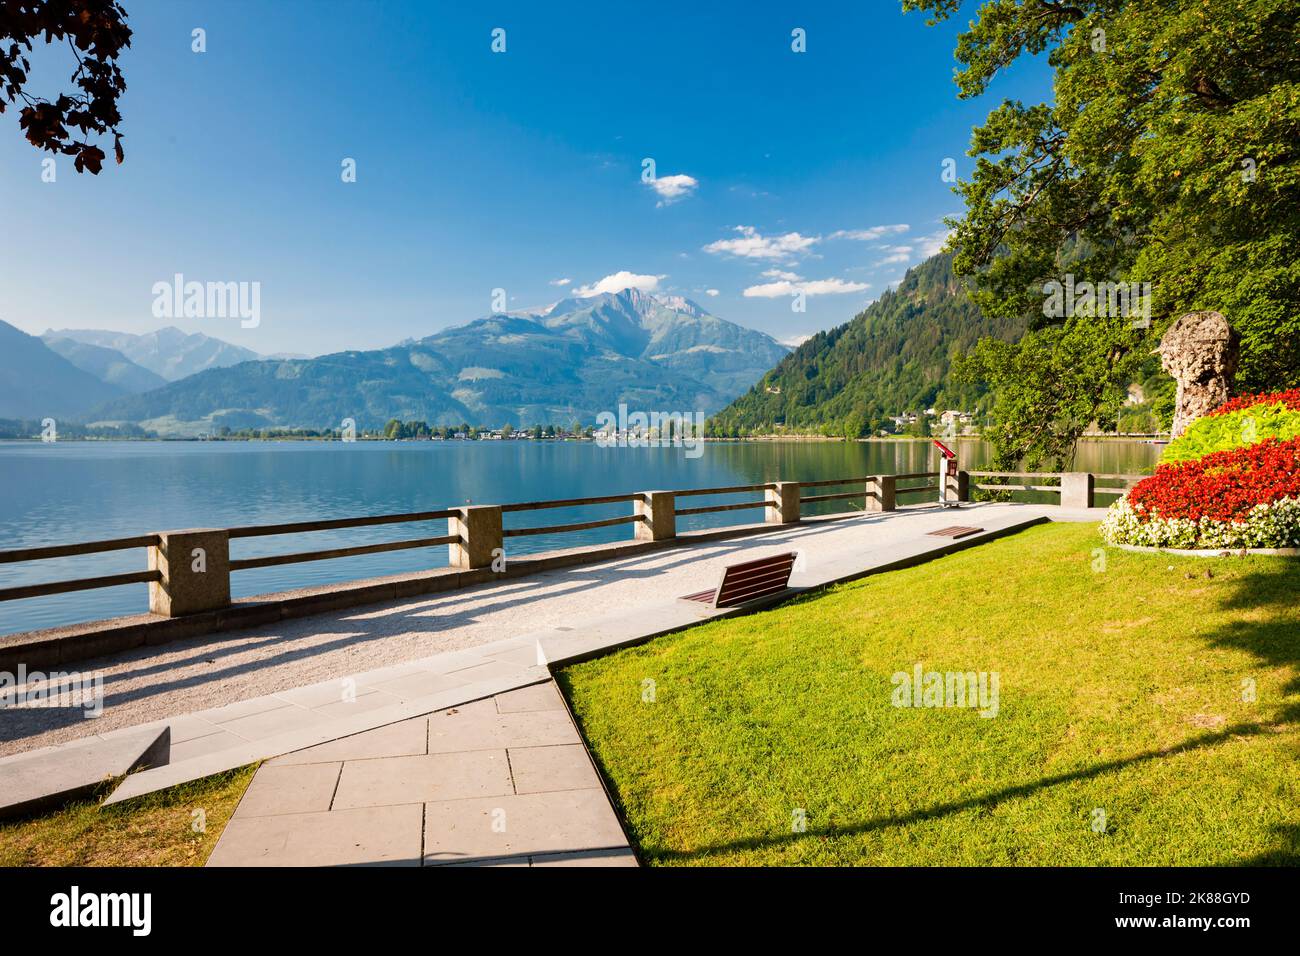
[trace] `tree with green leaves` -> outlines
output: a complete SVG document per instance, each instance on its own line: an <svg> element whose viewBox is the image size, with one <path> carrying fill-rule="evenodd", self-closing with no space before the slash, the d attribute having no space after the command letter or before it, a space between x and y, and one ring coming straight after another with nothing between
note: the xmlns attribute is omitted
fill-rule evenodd
<svg viewBox="0 0 1300 956"><path fill-rule="evenodd" d="M1017 345L982 341L964 360L962 374L997 388L994 431L1000 464L1064 465L1080 432L1093 420L1111 423L1161 331L1184 312L1209 308L1223 313L1243 337L1237 388L1242 391L1300 385L1300 55L1300 0L980 0L975 18L958 39L956 80L961 98L981 96L993 78L1025 55L1045 53L1054 75L1054 103L1002 102L972 134L973 173L956 188L966 203L965 215L949 222L955 270L973 279L973 298L987 314L1031 316L1031 329ZM1148 289L1149 329L1092 308L1063 316L1044 316L1047 285L1068 278L1075 283L1132 282ZM903 10L926 11L932 23L957 15L963 0L903 0Z"/></svg>

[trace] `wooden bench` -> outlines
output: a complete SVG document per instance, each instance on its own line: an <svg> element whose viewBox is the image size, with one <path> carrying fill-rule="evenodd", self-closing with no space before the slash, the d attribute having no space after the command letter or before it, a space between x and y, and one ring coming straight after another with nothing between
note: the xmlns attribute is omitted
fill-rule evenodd
<svg viewBox="0 0 1300 956"><path fill-rule="evenodd" d="M790 552L728 566L724 570L721 580L717 588L681 597L679 600L690 602L694 605L712 609L737 607L777 596L789 590L788 583L797 555Z"/></svg>
<svg viewBox="0 0 1300 956"><path fill-rule="evenodd" d="M949 537L955 540L984 531L985 529L980 527L964 526L951 526L926 533L931 536Z"/></svg>

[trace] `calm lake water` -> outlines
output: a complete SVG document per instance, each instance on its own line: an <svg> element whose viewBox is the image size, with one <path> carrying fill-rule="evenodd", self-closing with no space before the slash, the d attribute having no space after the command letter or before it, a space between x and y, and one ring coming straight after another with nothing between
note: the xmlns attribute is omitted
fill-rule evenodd
<svg viewBox="0 0 1300 956"><path fill-rule="evenodd" d="M931 470L937 466L933 446L921 441L706 443L699 458L687 458L681 448L601 448L590 442L479 441L415 442L9 442L0 442L0 549L42 546L193 527L217 527L432 510L461 505L597 496L652 489L682 489ZM447 547L431 548L242 571L232 575L232 592L236 597L447 565ZM0 603L0 634L147 611L147 585L127 586ZM302 551L445 534L442 521L232 541L233 557ZM0 566L0 587L145 569L144 549L130 551ZM1150 471L1161 448L1134 442L1091 442L1082 444L1076 468L1101 473L1140 473ZM623 525L580 532L509 539L508 553L520 554L632 538L632 526ZM506 515L506 527L528 527L585 521L631 513L627 502L573 509L555 509ZM762 521L761 508L679 518L679 528L692 529ZM988 448L970 440L957 448L964 467L977 469L987 460ZM811 513L850 510L844 501L809 507ZM691 506L740 500L708 496L692 499Z"/></svg>

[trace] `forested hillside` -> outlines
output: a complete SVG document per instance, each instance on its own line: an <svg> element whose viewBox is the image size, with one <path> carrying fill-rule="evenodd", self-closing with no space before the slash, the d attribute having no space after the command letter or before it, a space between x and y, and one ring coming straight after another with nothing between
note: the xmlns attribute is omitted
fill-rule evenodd
<svg viewBox="0 0 1300 956"><path fill-rule="evenodd" d="M951 256L940 253L910 270L896 291L888 291L845 325L813 336L769 371L753 388L713 418L710 424L712 434L733 437L777 432L834 434L860 438L894 426L889 417L936 407L973 411L980 397L977 388L948 381L952 356L968 349L983 335L1015 340L1025 331L1025 320L987 318L966 297L964 284L951 273Z"/></svg>

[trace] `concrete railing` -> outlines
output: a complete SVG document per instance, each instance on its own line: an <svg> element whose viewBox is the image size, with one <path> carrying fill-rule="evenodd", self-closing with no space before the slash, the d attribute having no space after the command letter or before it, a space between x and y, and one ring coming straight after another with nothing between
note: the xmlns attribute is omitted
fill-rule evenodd
<svg viewBox="0 0 1300 956"><path fill-rule="evenodd" d="M974 487L983 490L1012 492L1017 490L1060 494L1060 506L1070 508L1094 508L1097 495L1124 496L1130 487L1147 476L1143 475L1086 473L1080 472L1050 473L1023 473L974 471L960 473L966 477L966 486L960 495L960 500L969 501L969 478L1026 479L1025 482L976 483ZM1099 480L1124 482L1122 487L1098 486ZM1055 480L1056 484L1029 484L1028 480Z"/></svg>
<svg viewBox="0 0 1300 956"><path fill-rule="evenodd" d="M714 488L638 492L608 496L460 507L435 511L225 528L175 530L134 537L55 546L0 551L1 564L146 548L148 570L0 589L0 602L136 583L148 583L150 612L166 617L180 617L227 608L231 603L230 574L243 570L446 545L452 569L495 571L504 563L507 538L568 533L632 523L636 540L655 542L676 538L679 517L763 508L765 523L784 525L800 522L803 505L862 498L864 512L894 512L899 495L938 492L941 484L901 484L940 477L940 471L795 482L783 481ZM404 523L416 523L444 519L448 521L447 534L322 550L293 552L245 558L230 557L231 540ZM1094 494L1124 494L1122 489L1095 488L1094 478L1137 480L1144 476L1074 474L1057 475L985 472L948 472L943 481L945 498L950 502L970 501L971 477L1059 479L1060 485L978 484L979 489L1058 491L1065 507L1092 507ZM503 519L509 513L630 502L633 514L567 524L506 528ZM762 496L731 503L679 507L679 499L704 496L756 495ZM853 490L802 495L803 490L853 485Z"/></svg>

